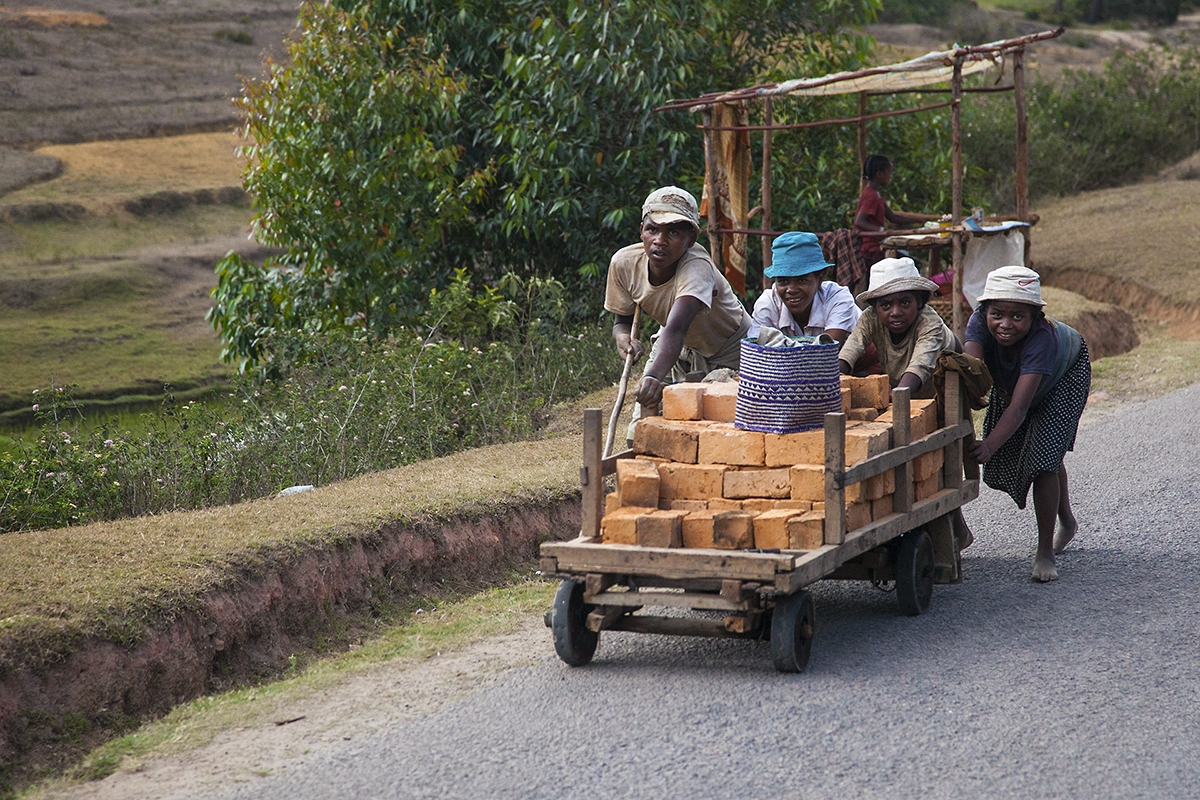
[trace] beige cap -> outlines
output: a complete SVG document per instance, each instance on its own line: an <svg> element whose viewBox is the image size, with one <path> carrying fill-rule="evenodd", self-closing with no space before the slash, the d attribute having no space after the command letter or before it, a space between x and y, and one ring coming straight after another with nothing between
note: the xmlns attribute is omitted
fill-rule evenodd
<svg viewBox="0 0 1200 800"><path fill-rule="evenodd" d="M988 274L983 293L976 299L980 302L987 300L1009 301L1044 307L1045 303L1041 298L1040 287L1040 276L1032 270L1023 266L1003 266Z"/></svg>
<svg viewBox="0 0 1200 800"><path fill-rule="evenodd" d="M857 295L856 299L860 305L865 305L870 301L888 295L906 291L923 291L932 293L937 291L939 285L928 279L920 276L914 261L909 257L902 258L884 258L872 265L870 274L868 290Z"/></svg>
<svg viewBox="0 0 1200 800"><path fill-rule="evenodd" d="M642 221L647 219L656 224L661 225L677 222L686 222L699 230L699 215L697 203L693 195L683 189L673 186L666 186L656 190L647 197L642 208Z"/></svg>

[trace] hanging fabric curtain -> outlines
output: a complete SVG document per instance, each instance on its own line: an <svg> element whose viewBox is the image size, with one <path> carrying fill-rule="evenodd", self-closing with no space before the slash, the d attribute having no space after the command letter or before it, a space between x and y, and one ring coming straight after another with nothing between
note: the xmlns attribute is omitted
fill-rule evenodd
<svg viewBox="0 0 1200 800"><path fill-rule="evenodd" d="M711 182L716 188L719 201L717 207L719 227L723 229L744 229L748 227L749 197L749 184L752 172L749 132L745 131L716 130L711 133L715 143L717 176ZM722 261L726 276L735 292L745 294L747 238L746 234L727 234L721 236ZM712 123L715 128L748 125L750 120L746 103L722 104L713 107ZM700 213L702 218L707 217L710 199L708 195L709 178L706 174ZM707 149L705 155L706 173L709 162Z"/></svg>

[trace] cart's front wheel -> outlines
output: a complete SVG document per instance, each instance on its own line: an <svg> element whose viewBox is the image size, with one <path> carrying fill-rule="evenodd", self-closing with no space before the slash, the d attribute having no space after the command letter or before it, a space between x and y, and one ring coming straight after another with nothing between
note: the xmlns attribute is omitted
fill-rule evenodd
<svg viewBox="0 0 1200 800"><path fill-rule="evenodd" d="M805 670L809 658L815 623L815 606L810 591L801 591L777 601L771 619L771 654L774 665L778 671L796 673Z"/></svg>
<svg viewBox="0 0 1200 800"><path fill-rule="evenodd" d="M556 593L551 623L554 644L556 652L562 661L572 666L583 666L591 661L598 645L599 634L586 628L586 619L592 607L584 602L584 583L573 580L564 580Z"/></svg>
<svg viewBox="0 0 1200 800"><path fill-rule="evenodd" d="M897 599L901 612L910 616L916 616L928 610L932 597L934 582L934 552L932 540L926 530L918 529L906 533L902 538L897 556L895 581Z"/></svg>

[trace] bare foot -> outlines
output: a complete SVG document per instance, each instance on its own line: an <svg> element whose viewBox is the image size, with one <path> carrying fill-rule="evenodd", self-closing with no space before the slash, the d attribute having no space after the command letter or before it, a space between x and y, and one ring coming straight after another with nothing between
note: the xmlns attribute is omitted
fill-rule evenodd
<svg viewBox="0 0 1200 800"><path fill-rule="evenodd" d="M1057 580L1058 576L1053 555L1044 555L1039 553L1035 558L1032 575L1032 579L1037 582L1048 582Z"/></svg>
<svg viewBox="0 0 1200 800"><path fill-rule="evenodd" d="M1058 554L1064 551L1075 536L1078 530L1078 524L1074 520L1070 526L1063 525L1060 521L1053 540L1053 550L1054 554Z"/></svg>

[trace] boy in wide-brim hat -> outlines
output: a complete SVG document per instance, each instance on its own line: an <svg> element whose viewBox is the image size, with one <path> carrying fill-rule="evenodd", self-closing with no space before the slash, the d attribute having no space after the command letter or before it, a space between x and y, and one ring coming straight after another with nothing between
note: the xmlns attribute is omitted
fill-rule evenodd
<svg viewBox="0 0 1200 800"><path fill-rule="evenodd" d="M942 352L962 352L958 339L927 302L938 287L934 282L921 276L911 258L884 258L871 267L868 289L857 296L858 304L872 307L864 311L839 354L839 366L843 374L847 374L869 345L873 344L892 388L903 387L911 389L913 397L926 398L934 396L935 388L931 379Z"/></svg>
<svg viewBox="0 0 1200 800"><path fill-rule="evenodd" d="M809 232L792 231L781 235L772 242L772 264L764 270L766 276L774 279L773 287L761 294L755 304L752 316L757 324L777 329L790 336L815 336L825 333L840 343L845 341L861 314L849 289L829 279L829 270L835 266L825 260L817 236Z"/></svg>

